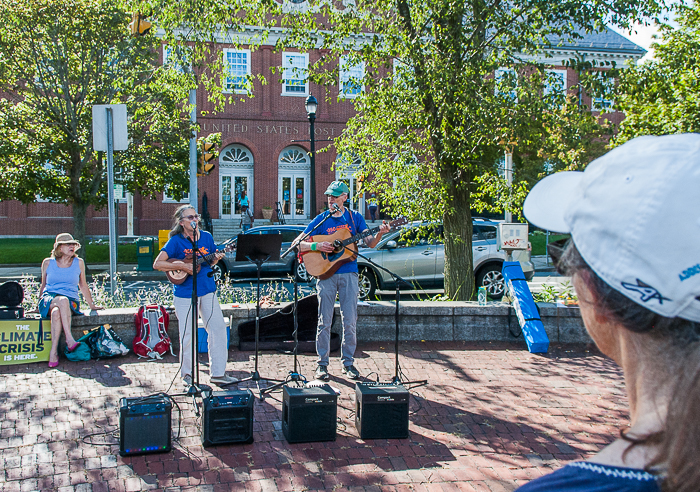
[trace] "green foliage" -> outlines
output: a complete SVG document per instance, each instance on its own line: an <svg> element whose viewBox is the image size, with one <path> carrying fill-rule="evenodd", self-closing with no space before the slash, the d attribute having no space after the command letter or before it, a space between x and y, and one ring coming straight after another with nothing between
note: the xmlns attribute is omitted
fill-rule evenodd
<svg viewBox="0 0 700 492"><path fill-rule="evenodd" d="M40 266L42 261L50 255L54 244L54 239L5 238L0 240L0 249L4 252L0 259L0 264L7 265L22 264ZM105 241L91 241L82 247L84 258L88 265L99 263L105 264L109 263L109 243ZM118 263L137 263L137 258L135 244L118 244ZM158 252L154 242L154 259Z"/></svg>
<svg viewBox="0 0 700 492"><path fill-rule="evenodd" d="M578 302L578 298L574 292L573 285L568 281L561 284L560 288L550 285L542 284L542 291L533 294L533 298L535 302L541 302L554 303L560 300L569 304Z"/></svg>
<svg viewBox="0 0 700 492"><path fill-rule="evenodd" d="M105 159L92 149L92 105L126 103L129 117L128 129L131 142L128 151L115 152L115 167L119 172L117 177L131 193L139 190L144 196L153 196L167 188L176 199L187 186L189 121L186 111L188 80L176 71L161 67L157 61L161 42L153 36L132 37L128 35L129 14L120 0L29 0L18 3L12 0L0 0L4 18L0 28L0 139L0 199L15 199L27 203L35 202L37 195L48 200L73 206L75 228L74 235L83 242L85 211L89 205L104 207L107 199Z"/></svg>
<svg viewBox="0 0 700 492"><path fill-rule="evenodd" d="M546 249L546 239L545 234L540 231L536 231L529 234L529 240L531 244L532 248L531 254L534 256L538 256L547 254ZM549 242L551 243L561 239L569 237L569 235L550 234L549 238Z"/></svg>
<svg viewBox="0 0 700 492"><path fill-rule="evenodd" d="M674 28L664 24L660 25L661 39L652 45L655 51L654 58L627 71L622 75L618 89L620 94L616 102L618 108L626 113L626 117L614 142L616 146L639 135L660 135L700 131L700 60L697 55L700 51L700 4L693 2L689 5L679 3L674 6L678 27Z"/></svg>

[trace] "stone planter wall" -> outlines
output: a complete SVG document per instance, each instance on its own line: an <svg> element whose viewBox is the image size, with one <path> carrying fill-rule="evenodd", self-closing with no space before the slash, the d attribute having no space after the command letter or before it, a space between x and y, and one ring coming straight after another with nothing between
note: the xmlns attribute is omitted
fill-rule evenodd
<svg viewBox="0 0 700 492"><path fill-rule="evenodd" d="M483 307L474 302L428 302L406 301L400 303L400 340L411 341L492 341L496 342L519 341L525 346L522 336L518 336L520 329L513 309L508 304L495 302ZM542 303L540 309L543 323L551 343L587 343L592 342L583 325L578 307L560 307ZM394 317L395 303L386 301L374 301L358 305L357 341L394 341L396 329ZM100 311L95 315L73 318L73 332L77 339L83 331L105 323L110 324L130 349L135 334L134 319L135 309L113 309ZM255 304L239 305L222 305L223 311L231 326L231 347L238 347L238 325L246 320L255 320ZM178 323L174 310L170 309L169 334L177 350L178 347ZM336 321L332 330L341 333L340 309L336 304ZM272 308L261 308L261 317L276 312L282 305Z"/></svg>

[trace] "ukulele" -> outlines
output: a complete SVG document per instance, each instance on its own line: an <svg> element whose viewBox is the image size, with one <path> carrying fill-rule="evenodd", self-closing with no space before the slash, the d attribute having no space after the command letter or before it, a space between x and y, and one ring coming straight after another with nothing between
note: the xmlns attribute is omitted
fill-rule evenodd
<svg viewBox="0 0 700 492"><path fill-rule="evenodd" d="M164 272L171 283L178 285L183 284L190 275L190 274L183 270L173 270ZM205 262L209 263L215 256L219 252L229 252L235 250L235 244L228 244L223 250L218 250L210 254L197 258L196 263L196 268L197 274L201 269L201 264ZM184 259L168 258L168 262L182 261L191 263L192 258L192 254L188 254Z"/></svg>
<svg viewBox="0 0 700 492"><path fill-rule="evenodd" d="M311 237L314 242L331 242L335 248L333 252L329 253L318 251L310 251L302 253L303 257L303 261L309 274L320 279L326 279L333 275L340 266L357 258L357 247L356 243L360 240L370 235L374 235L379 231L379 226L351 236L349 229L340 229L329 235L315 235ZM408 219L401 217L389 223L391 231L407 223Z"/></svg>

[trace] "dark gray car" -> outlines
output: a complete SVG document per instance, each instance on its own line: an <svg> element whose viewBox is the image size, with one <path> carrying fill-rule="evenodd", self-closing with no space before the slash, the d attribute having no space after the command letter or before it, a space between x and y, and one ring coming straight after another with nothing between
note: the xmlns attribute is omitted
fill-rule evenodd
<svg viewBox="0 0 700 492"><path fill-rule="evenodd" d="M296 275L297 280L305 282L310 279L303 264L298 263L293 253L283 259L263 263L260 276L285 278L289 275ZM255 264L248 262L235 262L236 253L234 249L213 267L214 277L217 281L227 276L236 277L257 277L257 268ZM304 229L306 225L271 225L251 228L244 234L282 234L282 240L281 253L287 250L293 241ZM220 245L236 244L238 236L234 236Z"/></svg>

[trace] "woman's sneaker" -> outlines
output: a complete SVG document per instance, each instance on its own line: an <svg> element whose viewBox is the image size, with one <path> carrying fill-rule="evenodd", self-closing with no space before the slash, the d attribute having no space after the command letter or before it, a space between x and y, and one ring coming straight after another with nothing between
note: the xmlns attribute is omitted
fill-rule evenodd
<svg viewBox="0 0 700 492"><path fill-rule="evenodd" d="M240 381L236 378L225 374L217 377L210 377L210 382L219 386L224 386L234 384Z"/></svg>
<svg viewBox="0 0 700 492"><path fill-rule="evenodd" d="M327 381L330 379L330 375L327 369L327 366L322 365L318 365L316 370L315 373L315 379L321 380L323 381Z"/></svg>
<svg viewBox="0 0 700 492"><path fill-rule="evenodd" d="M190 386L192 386L192 379L191 375L188 374L184 376L183 375L182 380L183 384L185 388L185 389L189 389Z"/></svg>

